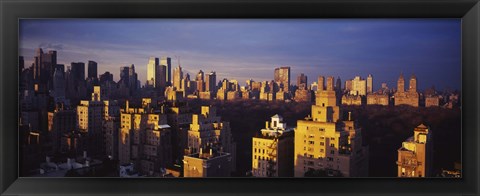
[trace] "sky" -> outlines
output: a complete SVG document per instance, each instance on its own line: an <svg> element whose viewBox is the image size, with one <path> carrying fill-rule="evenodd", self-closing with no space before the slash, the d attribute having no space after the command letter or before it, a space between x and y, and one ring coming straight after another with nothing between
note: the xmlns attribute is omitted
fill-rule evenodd
<svg viewBox="0 0 480 196"><path fill-rule="evenodd" d="M257 81L272 81L275 67L291 66L291 83L296 84L297 77L301 72L307 75L309 84L317 80L318 75L340 77L343 82L356 76L365 78L372 73L374 90L379 89L382 82L386 82L390 88L396 88L396 82L401 72L408 79L412 74L416 74L419 90L434 86L439 90L446 88L461 90L461 19L455 19L21 19L19 29L19 54L24 57L26 66L32 65L35 48L41 47L44 51L57 50L57 63L69 66L71 62L87 62L91 60L98 62L98 75L108 71L114 75L114 81L119 79L120 67L134 64L140 81L144 84L146 80L146 67L149 57L171 56L173 68L180 64L185 73L190 73L192 80L199 69L205 72L216 71L218 81L224 78L238 80L243 86L248 78Z"/></svg>

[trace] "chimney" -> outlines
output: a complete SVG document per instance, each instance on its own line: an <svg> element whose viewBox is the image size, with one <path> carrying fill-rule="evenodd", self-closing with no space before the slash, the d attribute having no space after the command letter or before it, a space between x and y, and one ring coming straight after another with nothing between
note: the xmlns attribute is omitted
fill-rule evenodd
<svg viewBox="0 0 480 196"><path fill-rule="evenodd" d="M126 100L126 111L128 114L129 106L129 102L130 101Z"/></svg>
<svg viewBox="0 0 480 196"><path fill-rule="evenodd" d="M348 112L348 121L351 121L351 112Z"/></svg>

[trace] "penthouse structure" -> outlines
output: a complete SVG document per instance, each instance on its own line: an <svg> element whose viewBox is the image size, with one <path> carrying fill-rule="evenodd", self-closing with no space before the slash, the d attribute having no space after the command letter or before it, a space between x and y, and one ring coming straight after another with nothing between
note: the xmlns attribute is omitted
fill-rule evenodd
<svg viewBox="0 0 480 196"><path fill-rule="evenodd" d="M428 177L432 176L432 169L431 165L433 160L432 137L431 133L428 127L423 124L421 124L414 129L414 135L402 143L402 147L398 148L398 157L397 161L398 171L398 177Z"/></svg>
<svg viewBox="0 0 480 196"><path fill-rule="evenodd" d="M232 158L230 153L223 152L220 150L212 147L208 147L203 150L205 148L200 148L199 152L191 154L184 156L183 163L184 177L229 177L231 172L234 160Z"/></svg>
<svg viewBox="0 0 480 196"><path fill-rule="evenodd" d="M283 122L283 118L277 114L271 117L271 121L266 121L266 127L261 130L261 134L252 138L252 175L258 177L293 177L293 167L294 135L293 128L287 128L287 124Z"/></svg>
<svg viewBox="0 0 480 196"><path fill-rule="evenodd" d="M343 176L347 177L360 176L367 176L368 172L368 148L362 144L362 131L352 119L350 112L347 120L341 120L342 109L338 106L336 94L333 85L333 77L328 77L326 89L322 91L317 91L316 103L312 107L311 115L303 120L298 120L295 130L294 177L313 176Z"/></svg>

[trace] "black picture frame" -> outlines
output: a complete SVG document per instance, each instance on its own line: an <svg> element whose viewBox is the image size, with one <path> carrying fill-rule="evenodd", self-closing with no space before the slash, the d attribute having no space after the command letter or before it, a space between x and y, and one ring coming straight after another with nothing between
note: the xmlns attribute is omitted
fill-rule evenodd
<svg viewBox="0 0 480 196"><path fill-rule="evenodd" d="M61 195L110 194L114 195L173 194L201 195L220 194L246 194L257 195L264 194L287 195L386 195L476 195L480 194L479 185L479 111L480 41L480 4L478 0L424 0L420 1L410 0L304 0L300 1L286 0L261 0L257 1L209 0L196 1L190 0L137 1L133 0L121 1L95 0L41 0L37 1L25 0L0 0L0 35L1 39L0 66L0 191L1 195ZM18 90L18 18L462 18L462 106L462 123L463 127L462 144L463 177L458 179L349 178L341 179L306 179L266 179L244 178L221 179L217 178L201 179L179 179L173 178L159 179L139 178L133 179L115 178L18 178L18 139L17 130L18 102L17 98Z"/></svg>

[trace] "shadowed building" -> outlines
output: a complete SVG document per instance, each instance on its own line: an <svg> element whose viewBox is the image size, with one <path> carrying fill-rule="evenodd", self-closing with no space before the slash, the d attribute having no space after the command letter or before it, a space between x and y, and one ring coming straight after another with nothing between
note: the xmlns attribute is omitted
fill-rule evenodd
<svg viewBox="0 0 480 196"><path fill-rule="evenodd" d="M193 114L192 119L188 133L188 149L186 149L190 152L185 154L191 154L198 153L201 148L205 148L209 146L217 147L222 149L222 152L226 152L230 154L233 160L231 168L233 172L235 169L236 145L233 140L232 136L229 122L221 121L221 117L216 115L216 108L208 106L201 106L201 114Z"/></svg>
<svg viewBox="0 0 480 196"><path fill-rule="evenodd" d="M183 163L184 173L184 177L229 177L231 172L234 161L229 153L226 153L213 148L207 147L204 152L203 148L200 148L199 152L184 156Z"/></svg>

